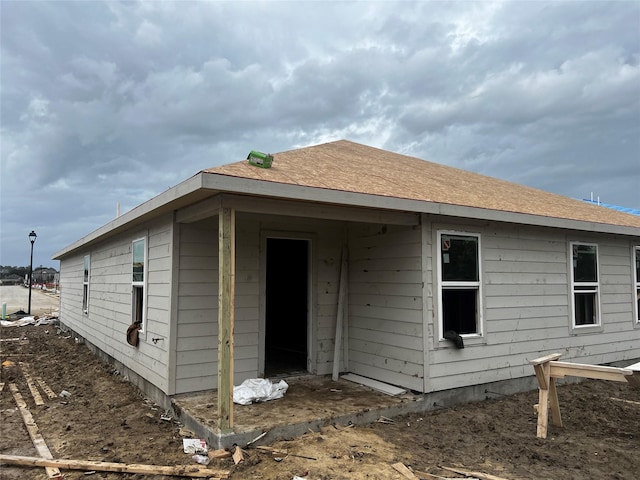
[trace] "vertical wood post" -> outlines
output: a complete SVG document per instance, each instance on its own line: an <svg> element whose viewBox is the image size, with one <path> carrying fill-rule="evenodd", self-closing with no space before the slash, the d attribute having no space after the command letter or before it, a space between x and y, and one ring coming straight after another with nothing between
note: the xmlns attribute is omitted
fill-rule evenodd
<svg viewBox="0 0 640 480"><path fill-rule="evenodd" d="M235 209L222 207L219 211L219 274L218 297L218 410L218 428L220 433L228 433L233 431L233 401L234 369L234 312L235 290Z"/></svg>
<svg viewBox="0 0 640 480"><path fill-rule="evenodd" d="M345 304L345 300L347 289L348 250L346 246L343 246L339 286L339 292L338 299L336 328L335 335L332 380L336 382L339 378L340 366L340 355L342 347L343 335L343 328Z"/></svg>

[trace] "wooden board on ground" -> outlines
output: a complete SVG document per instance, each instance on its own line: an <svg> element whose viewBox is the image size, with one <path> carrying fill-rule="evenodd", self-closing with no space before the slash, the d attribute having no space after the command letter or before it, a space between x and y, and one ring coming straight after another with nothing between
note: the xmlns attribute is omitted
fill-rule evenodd
<svg viewBox="0 0 640 480"><path fill-rule="evenodd" d="M180 476L202 478L228 478L230 472L225 470L217 470L193 465L175 466L162 466L138 464L132 464L78 460L56 459L49 459L34 457L7 455L0 454L0 463L28 466L37 466L54 467L71 470L106 471L126 473L137 473L149 475L165 475Z"/></svg>
<svg viewBox="0 0 640 480"><path fill-rule="evenodd" d="M358 375L350 373L343 375L339 378L346 380L366 386L367 386L373 389L392 396L398 395L406 393L406 389L402 389L382 382Z"/></svg>
<svg viewBox="0 0 640 480"><path fill-rule="evenodd" d="M21 413L25 425L35 447L39 455L45 459L53 459L52 455L39 431L38 427L33 418L15 384L10 384L9 386L15 401ZM53 466L45 466L46 472L49 478L61 478L62 476L60 470Z"/></svg>
<svg viewBox="0 0 640 480"><path fill-rule="evenodd" d="M20 366L26 381L35 403L38 407L44 405L44 402L30 373L29 369L29 365L26 363L20 362Z"/></svg>
<svg viewBox="0 0 640 480"><path fill-rule="evenodd" d="M47 395L49 399L53 399L57 398L57 396L55 392L39 377L35 377L35 379L38 384Z"/></svg>
<svg viewBox="0 0 640 480"><path fill-rule="evenodd" d="M475 477L481 480L508 480L506 478L480 472L466 470L466 469L457 468L441 466L439 468L456 473L458 473L470 477Z"/></svg>
<svg viewBox="0 0 640 480"><path fill-rule="evenodd" d="M393 464L392 463L391 467L406 478L410 479L411 480L419 480L419 478L407 467L403 464L403 463L400 462Z"/></svg>

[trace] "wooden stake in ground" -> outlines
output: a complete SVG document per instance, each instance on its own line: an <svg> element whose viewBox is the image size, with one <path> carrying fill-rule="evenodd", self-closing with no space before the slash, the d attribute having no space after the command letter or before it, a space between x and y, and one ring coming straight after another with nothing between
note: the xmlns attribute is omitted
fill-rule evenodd
<svg viewBox="0 0 640 480"><path fill-rule="evenodd" d="M15 384L10 384L9 386L17 405L19 409L28 432L37 451L43 459L51 459L53 458L33 418ZM47 466L45 469L49 478L63 478L58 468Z"/></svg>
<svg viewBox="0 0 640 480"><path fill-rule="evenodd" d="M203 467L193 465L177 466L163 466L90 461L57 459L48 459L33 457L6 455L0 454L0 463L28 466L46 466L50 467L54 466L59 468L71 470L83 470L106 471L126 473L139 473L149 475L166 475L192 477L200 478L211 477L220 479L224 478L228 478L230 472L223 470L215 470Z"/></svg>

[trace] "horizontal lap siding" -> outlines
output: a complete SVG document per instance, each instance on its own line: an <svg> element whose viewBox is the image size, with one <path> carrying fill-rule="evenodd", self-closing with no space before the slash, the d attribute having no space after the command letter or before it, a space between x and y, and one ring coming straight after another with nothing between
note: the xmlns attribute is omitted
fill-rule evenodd
<svg viewBox="0 0 640 480"><path fill-rule="evenodd" d="M491 225L483 228L452 228L481 234L484 308L484 338L480 341L471 339L466 342L465 349L459 350L446 343L433 342L435 348L429 352L430 390L439 390L533 375L529 360L550 353L562 353L565 360L594 364L604 363L640 357L640 331L632 327L631 256L629 242L605 236L591 236L587 238L556 230ZM571 300L569 269L567 262L568 242L574 240L597 243L600 263L601 299L603 332L573 335L570 328ZM434 284L434 304L438 306L437 289Z"/></svg>
<svg viewBox="0 0 640 480"><path fill-rule="evenodd" d="M349 370L354 373L415 390L423 390L423 336L421 234L419 227L408 227L356 224L350 226L349 239L349 334L348 338L349 352Z"/></svg>
<svg viewBox="0 0 640 480"><path fill-rule="evenodd" d="M259 224L245 220L242 214L238 214L236 220L236 266L235 301L234 345L234 382L237 386L244 380L258 377L259 311L260 250Z"/></svg>
<svg viewBox="0 0 640 480"><path fill-rule="evenodd" d="M79 255L61 260L62 287L66 289L62 294L61 321L76 331L91 343L147 380L163 391L167 392L169 303L167 298L171 282L170 258L172 231L172 220L170 216L165 216L147 227L139 229L132 233L122 234L97 245ZM131 254L132 240L147 236L147 316L146 331L141 334L138 349L126 343L126 331L132 320L132 289L131 285L132 259ZM85 253L90 255L89 315L82 315L82 284L83 260ZM151 338L159 338L164 341L151 342Z"/></svg>
<svg viewBox="0 0 640 480"><path fill-rule="evenodd" d="M218 328L217 319L218 271L218 241L217 222L208 221L196 224L180 224L180 231L178 289L176 358L176 394L216 388L217 384L217 355Z"/></svg>
<svg viewBox="0 0 640 480"><path fill-rule="evenodd" d="M177 346L176 363L176 394L217 388L218 355L218 233L217 220L181 225L179 270ZM259 236L257 224L244 221L241 215L236 216L236 273L235 296L234 351L234 381L236 385L248 378L256 378L258 370L259 264Z"/></svg>

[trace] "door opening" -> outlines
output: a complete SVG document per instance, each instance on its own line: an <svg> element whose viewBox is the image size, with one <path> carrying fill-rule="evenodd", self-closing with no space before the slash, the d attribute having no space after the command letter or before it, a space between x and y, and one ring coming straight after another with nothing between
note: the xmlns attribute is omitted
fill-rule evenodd
<svg viewBox="0 0 640 480"><path fill-rule="evenodd" d="M267 238L266 257L265 370L265 377L307 372L308 347L307 347L309 300L309 240Z"/></svg>

